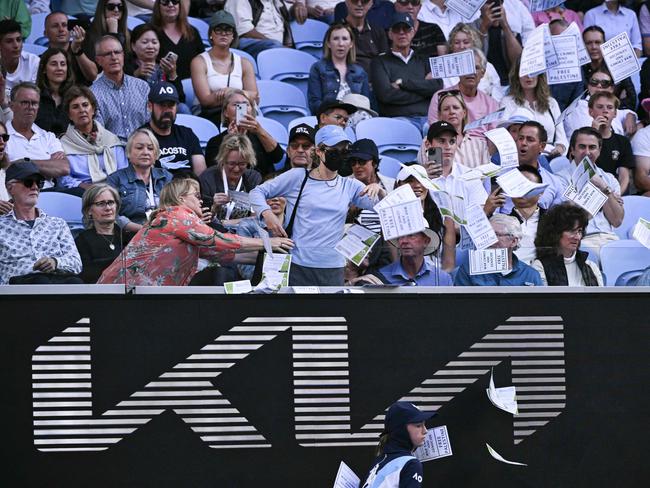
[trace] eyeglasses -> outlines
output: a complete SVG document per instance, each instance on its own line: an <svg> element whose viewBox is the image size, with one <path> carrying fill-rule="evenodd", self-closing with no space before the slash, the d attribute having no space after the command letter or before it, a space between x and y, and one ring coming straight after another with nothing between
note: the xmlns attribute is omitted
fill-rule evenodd
<svg viewBox="0 0 650 488"><path fill-rule="evenodd" d="M122 4L108 3L105 5L105 9L111 11L120 11L120 12L124 10L124 6Z"/></svg>
<svg viewBox="0 0 650 488"><path fill-rule="evenodd" d="M415 6L419 6L421 4L421 0L397 0L397 4L398 3L401 5L405 6L409 4L415 7Z"/></svg>
<svg viewBox="0 0 650 488"><path fill-rule="evenodd" d="M593 79L593 78L589 80L589 85L594 87L599 86L603 88L607 88L612 87L614 83L610 80L601 80Z"/></svg>
<svg viewBox="0 0 650 488"><path fill-rule="evenodd" d="M99 208L114 207L116 206L116 201L114 200L102 200L104 201L93 202L92 206L93 205Z"/></svg>
<svg viewBox="0 0 650 488"><path fill-rule="evenodd" d="M41 178L26 178L21 180L20 180L25 187L28 188L32 188L35 183L37 185L39 190L43 188L44 184L44 180Z"/></svg>
<svg viewBox="0 0 650 488"><path fill-rule="evenodd" d="M225 165L230 168L233 168L238 167L242 169L245 169L248 165L248 163L246 162L234 161L226 161Z"/></svg>
<svg viewBox="0 0 650 488"><path fill-rule="evenodd" d="M19 103L19 105L23 108L27 108L31 107L35 108L39 106L40 102L39 101L27 100L21 100L17 102Z"/></svg>
<svg viewBox="0 0 650 488"><path fill-rule="evenodd" d="M584 234L584 229L582 228L578 228L576 229L566 230L565 232L571 236L572 237L582 237Z"/></svg>
<svg viewBox="0 0 650 488"><path fill-rule="evenodd" d="M497 237L502 237L510 239L514 239L517 237L513 234L509 233L495 233Z"/></svg>
<svg viewBox="0 0 650 488"><path fill-rule="evenodd" d="M461 93L460 90L457 90L453 89L455 90L451 90L441 91L438 95L438 103L440 104L441 101L445 98L449 96L461 97Z"/></svg>
<svg viewBox="0 0 650 488"><path fill-rule="evenodd" d="M180 0L160 0L160 4L168 6L169 5L178 5L180 2Z"/></svg>
<svg viewBox="0 0 650 488"><path fill-rule="evenodd" d="M328 116L336 120L337 121L342 121L347 123L349 119L349 116L346 116L338 114L328 114Z"/></svg>
<svg viewBox="0 0 650 488"><path fill-rule="evenodd" d="M232 27L228 26L221 25L219 26L218 26L213 29L214 33L215 33L219 35L229 35L234 34L234 30Z"/></svg>
<svg viewBox="0 0 650 488"><path fill-rule="evenodd" d="M10 139L10 135L6 133L4 134L0 134L0 138L5 142L6 142Z"/></svg>
<svg viewBox="0 0 650 488"><path fill-rule="evenodd" d="M96 54L96 56L104 57L111 56L118 56L122 54L123 54L124 51L120 49L121 50L116 50L108 51L104 53L99 54L101 53Z"/></svg>
<svg viewBox="0 0 650 488"><path fill-rule="evenodd" d="M357 165L361 166L365 166L368 162L369 161L358 159L351 159L349 162L350 166L353 167Z"/></svg>
<svg viewBox="0 0 650 488"><path fill-rule="evenodd" d="M313 148L313 144L308 142L306 143L291 142L289 145L293 150L297 150L301 147L304 151L308 151Z"/></svg>
<svg viewBox="0 0 650 488"><path fill-rule="evenodd" d="M410 32L413 28L412 27L405 24L400 24L393 27L391 27L391 32L396 33L406 32Z"/></svg>

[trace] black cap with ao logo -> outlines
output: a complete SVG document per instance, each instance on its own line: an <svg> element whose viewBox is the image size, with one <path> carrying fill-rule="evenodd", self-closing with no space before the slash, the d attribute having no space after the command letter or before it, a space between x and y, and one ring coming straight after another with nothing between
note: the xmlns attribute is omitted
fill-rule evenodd
<svg viewBox="0 0 650 488"><path fill-rule="evenodd" d="M430 140L446 132L451 133L456 136L458 134L456 130L450 123L443 121L437 121L430 126L427 132L427 139Z"/></svg>
<svg viewBox="0 0 650 488"><path fill-rule="evenodd" d="M295 138L300 137L305 137L313 144L315 140L315 131L312 127L307 124L299 124L295 126L290 130L289 137L289 142L292 142Z"/></svg>
<svg viewBox="0 0 650 488"><path fill-rule="evenodd" d="M394 432L401 427L407 424L411 424L415 423L424 422L428 420L436 414L434 411L424 412L420 410L410 402L398 401L389 408L385 418L385 426L384 433L390 433Z"/></svg>
<svg viewBox="0 0 650 488"><path fill-rule="evenodd" d="M151 87L148 98L150 102L154 103L173 102L178 103L180 102L178 92L173 84L165 81L162 81Z"/></svg>

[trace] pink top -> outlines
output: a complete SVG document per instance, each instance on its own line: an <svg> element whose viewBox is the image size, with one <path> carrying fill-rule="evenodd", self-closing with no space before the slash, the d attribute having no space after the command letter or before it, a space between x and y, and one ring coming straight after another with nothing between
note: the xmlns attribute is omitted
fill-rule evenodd
<svg viewBox="0 0 650 488"><path fill-rule="evenodd" d="M545 11L531 13L536 26L538 26L544 23L549 23L553 20L558 19L564 19L568 23L575 22L579 28L581 33L583 30L583 24L578 14L573 10L561 8L560 13L550 9Z"/></svg>
<svg viewBox="0 0 650 488"><path fill-rule="evenodd" d="M468 123L481 118L499 109L499 103L493 98L480 90L477 90L477 94L473 97L463 96L463 100L467 106L468 112ZM458 84L439 91L434 94L431 100L428 113L428 121L431 124L439 120L438 115L438 93L453 90L458 90ZM488 126L477 129L471 132L481 136L486 131L493 127Z"/></svg>

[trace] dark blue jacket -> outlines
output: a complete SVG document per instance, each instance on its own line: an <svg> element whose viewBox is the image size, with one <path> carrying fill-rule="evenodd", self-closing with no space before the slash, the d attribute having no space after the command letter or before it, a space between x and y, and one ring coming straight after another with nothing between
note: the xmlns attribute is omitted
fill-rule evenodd
<svg viewBox="0 0 650 488"><path fill-rule="evenodd" d="M340 85L340 73L334 66L331 60L322 59L313 64L310 70L308 89L308 96L310 111L315 114L320 104L325 101L336 100ZM356 64L350 64L348 68L345 79L350 88L352 93L364 95L370 99L370 92L368 75L360 65Z"/></svg>

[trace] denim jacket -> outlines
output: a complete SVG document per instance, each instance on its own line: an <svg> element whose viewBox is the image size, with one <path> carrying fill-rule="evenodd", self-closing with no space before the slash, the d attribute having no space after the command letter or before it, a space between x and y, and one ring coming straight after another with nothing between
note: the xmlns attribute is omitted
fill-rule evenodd
<svg viewBox="0 0 650 488"><path fill-rule="evenodd" d="M125 168L117 171L108 176L107 183L114 187L119 193L121 200L121 204L117 220L117 224L122 228L131 222L142 224L146 221L146 211L149 205L147 195L147 187L142 180L138 179L132 166L130 165ZM157 204L162 187L171 181L173 177L171 173L164 169L153 167L152 173L154 192L156 203Z"/></svg>
<svg viewBox="0 0 650 488"><path fill-rule="evenodd" d="M322 59L311 66L308 87L308 97L310 110L315 114L320 104L327 100L335 100L339 91L340 81L340 74L333 64L331 60ZM366 72L359 64L350 64L346 74L346 81L350 88L352 93L360 94L370 98L369 80Z"/></svg>

